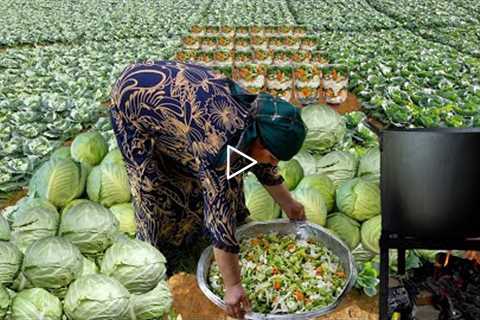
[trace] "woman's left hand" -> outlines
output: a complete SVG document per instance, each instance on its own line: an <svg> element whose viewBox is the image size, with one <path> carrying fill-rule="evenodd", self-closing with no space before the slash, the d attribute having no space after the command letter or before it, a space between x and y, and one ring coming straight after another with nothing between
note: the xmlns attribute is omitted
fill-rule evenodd
<svg viewBox="0 0 480 320"><path fill-rule="evenodd" d="M306 220L305 211L304 206L293 198L281 205L282 210L283 210L290 220L295 221L299 221Z"/></svg>
<svg viewBox="0 0 480 320"><path fill-rule="evenodd" d="M304 206L299 202L294 199L289 191L284 184L277 184L279 185L268 186L264 186L271 195L275 201L279 204L281 208L289 218L289 219L293 221L297 221L306 220L305 211Z"/></svg>

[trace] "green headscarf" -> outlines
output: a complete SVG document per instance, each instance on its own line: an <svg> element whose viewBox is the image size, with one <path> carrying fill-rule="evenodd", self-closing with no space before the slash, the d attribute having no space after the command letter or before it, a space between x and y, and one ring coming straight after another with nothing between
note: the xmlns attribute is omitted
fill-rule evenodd
<svg viewBox="0 0 480 320"><path fill-rule="evenodd" d="M230 81L230 90L232 95L239 103L246 104L256 103L256 107L255 121L242 133L234 147L245 151L252 142L258 137L269 151L279 160L284 161L290 160L300 149L305 139L306 133L306 127L300 115L300 109L282 99L274 97L266 93L261 93L257 95L250 94L233 81ZM218 163L226 163L226 145L220 154Z"/></svg>
<svg viewBox="0 0 480 320"><path fill-rule="evenodd" d="M260 93L255 102L258 106L258 110L255 116L258 131L257 133L262 142L265 146L278 160L285 161L292 159L294 155L298 153L304 142L306 134L306 127L300 115L300 109L296 107L284 100L265 93Z"/></svg>

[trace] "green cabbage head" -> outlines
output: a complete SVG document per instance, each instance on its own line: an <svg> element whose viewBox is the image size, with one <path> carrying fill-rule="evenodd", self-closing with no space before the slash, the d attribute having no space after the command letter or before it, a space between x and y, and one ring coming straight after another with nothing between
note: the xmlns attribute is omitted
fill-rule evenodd
<svg viewBox="0 0 480 320"><path fill-rule="evenodd" d="M34 286L26 277L25 275L21 270L11 286L10 285L10 289L12 289L18 292L22 291L25 289L35 288L34 287Z"/></svg>
<svg viewBox="0 0 480 320"><path fill-rule="evenodd" d="M9 241L11 237L11 233L9 224L7 220L7 219L4 218L2 214L0 214L0 241Z"/></svg>
<svg viewBox="0 0 480 320"><path fill-rule="evenodd" d="M70 146L64 146L55 150L52 154L50 158L59 160L60 159L68 159L72 160Z"/></svg>
<svg viewBox="0 0 480 320"><path fill-rule="evenodd" d="M130 236L134 237L136 233L136 225L134 208L132 203L125 203L119 204L110 207L110 209L119 222L119 227L120 231L125 233Z"/></svg>
<svg viewBox="0 0 480 320"><path fill-rule="evenodd" d="M319 159L316 163L317 173L327 175L337 187L342 183L356 176L358 161L355 155L349 152L341 151L334 151L325 155Z"/></svg>
<svg viewBox="0 0 480 320"><path fill-rule="evenodd" d="M0 241L0 285L7 286L11 285L19 273L23 259L23 255L21 251L12 243L4 241Z"/></svg>
<svg viewBox="0 0 480 320"><path fill-rule="evenodd" d="M325 105L311 105L302 109L301 116L308 129L302 149L321 154L327 152L335 146L338 142L342 140L346 132L346 125L341 115L330 107Z"/></svg>
<svg viewBox="0 0 480 320"><path fill-rule="evenodd" d="M59 299L44 289L38 288L23 290L15 296L12 303L12 318L16 320L30 320L34 319L55 320L61 320L63 312L62 309L62 305Z"/></svg>
<svg viewBox="0 0 480 320"><path fill-rule="evenodd" d="M73 159L79 162L87 164L90 166L95 166L99 164L107 153L108 151L108 143L100 133L96 131L90 131L88 132L82 133L75 137L72 143L71 148L71 154Z"/></svg>
<svg viewBox="0 0 480 320"><path fill-rule="evenodd" d="M166 260L162 253L148 243L134 239L121 240L112 245L106 252L101 265L101 273L116 279L131 293L138 294L142 294L151 290L157 285L160 280L164 279L166 272Z"/></svg>
<svg viewBox="0 0 480 320"><path fill-rule="evenodd" d="M54 206L47 201L40 199L32 199L22 205L12 219L12 240L21 251L24 253L28 246L37 240L57 235L60 218L59 214L55 206Z"/></svg>
<svg viewBox="0 0 480 320"><path fill-rule="evenodd" d="M311 176L306 176L301 180L296 189L296 190L305 189L310 189L314 190L323 196L325 203L327 207L327 211L330 212L334 209L335 201L335 190L336 190L335 186L329 177L325 175L309 175Z"/></svg>
<svg viewBox="0 0 480 320"><path fill-rule="evenodd" d="M323 196L314 189L309 189L303 188L301 189L296 189L293 193L293 197L298 201L304 205L305 213L307 220L316 224L323 226L326 224L327 208Z"/></svg>
<svg viewBox="0 0 480 320"><path fill-rule="evenodd" d="M306 151L301 151L295 155L293 159L297 160L303 169L304 176L313 175L317 173L317 161L319 157L320 156L314 155Z"/></svg>
<svg viewBox="0 0 480 320"><path fill-rule="evenodd" d="M250 216L253 220L262 221L266 221L275 219L279 218L281 211L279 206L274 200L265 188L257 181L256 183L252 182L246 190L245 195L245 200L246 206L250 212Z"/></svg>
<svg viewBox="0 0 480 320"><path fill-rule="evenodd" d="M256 185L260 184L256 177L253 173L250 172L246 174L243 179L244 190L245 194L249 194L252 189L253 187L254 189Z"/></svg>
<svg viewBox="0 0 480 320"><path fill-rule="evenodd" d="M35 242L28 248L25 254L22 270L26 277L35 287L49 289L56 289L68 286L71 282L81 274L83 266L83 258L79 249L68 240L61 237L49 237Z"/></svg>
<svg viewBox="0 0 480 320"><path fill-rule="evenodd" d="M112 243L119 231L118 227L119 223L111 211L97 203L87 200L82 199L74 202L63 212L58 234L68 239L79 248L82 253L87 256L95 256L103 253Z"/></svg>
<svg viewBox="0 0 480 320"><path fill-rule="evenodd" d="M35 173L31 180L29 189L31 194L35 197L39 197L50 202L57 207L63 207L73 200L79 197L84 192L86 180L89 171L88 167L79 164L69 159L51 159L43 164Z"/></svg>
<svg viewBox="0 0 480 320"><path fill-rule="evenodd" d="M169 288L166 282L162 279L154 289L144 294L132 296L132 303L135 316L137 320L149 320L162 319L163 315L167 314L170 310L172 305L172 296L170 292Z"/></svg>
<svg viewBox="0 0 480 320"><path fill-rule="evenodd" d="M123 165L124 164L123 157L120 150L117 148L115 148L106 155L102 161L101 164L121 164Z"/></svg>
<svg viewBox="0 0 480 320"><path fill-rule="evenodd" d="M123 320L130 319L129 315L130 295L127 289L123 286L115 279L99 274L92 274L80 278L74 281L69 287L64 300L64 309L65 313L69 319L80 320L105 319L114 319Z"/></svg>
<svg viewBox="0 0 480 320"><path fill-rule="evenodd" d="M355 178L344 183L337 189L336 196L336 202L339 210L358 221L364 221L380 214L381 209L380 200L380 190L378 184L359 178Z"/></svg>
<svg viewBox="0 0 480 320"><path fill-rule="evenodd" d="M289 190L293 190L298 184L302 179L304 175L303 169L298 161L293 159L285 162L281 161L278 163L279 172L284 179L284 183Z"/></svg>
<svg viewBox="0 0 480 320"><path fill-rule="evenodd" d="M342 213L338 212L330 215L327 219L326 227L331 230L342 240L346 243L348 247L352 250L357 247L360 242L360 224L355 220Z"/></svg>
<svg viewBox="0 0 480 320"><path fill-rule="evenodd" d="M95 274L99 273L99 268L94 261L91 260L85 257L82 257L83 261L83 265L82 270L80 276L87 276L85 275Z"/></svg>
<svg viewBox="0 0 480 320"><path fill-rule="evenodd" d="M4 319L9 309L10 303L10 296L6 289L1 285L0 286L0 319Z"/></svg>
<svg viewBox="0 0 480 320"><path fill-rule="evenodd" d="M360 160L359 165L358 172L358 176L371 181L378 183L380 182L380 160L381 156L379 148L370 148Z"/></svg>
<svg viewBox="0 0 480 320"><path fill-rule="evenodd" d="M107 207L111 207L112 205L129 202L131 198L130 188L128 178L127 172L123 163L105 163L93 168L88 177L87 186L87 193L90 199Z"/></svg>
<svg viewBox="0 0 480 320"><path fill-rule="evenodd" d="M361 240L363 247L377 254L380 254L380 247L379 243L381 234L381 215L378 215L364 222L361 227Z"/></svg>

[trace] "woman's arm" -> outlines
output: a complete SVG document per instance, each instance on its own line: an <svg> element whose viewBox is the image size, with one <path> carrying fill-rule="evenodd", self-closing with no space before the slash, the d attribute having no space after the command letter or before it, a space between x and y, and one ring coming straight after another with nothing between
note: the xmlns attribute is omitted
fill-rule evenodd
<svg viewBox="0 0 480 320"><path fill-rule="evenodd" d="M291 220L304 220L306 219L303 205L294 199L288 189L283 183L284 179L278 172L278 168L279 167L265 164L258 164L253 167L252 171L260 182L262 184Z"/></svg>
<svg viewBox="0 0 480 320"><path fill-rule="evenodd" d="M227 307L227 313L232 316L238 319L244 319L245 313L251 311L251 305L246 293L241 283L241 271L238 255L216 248L214 248L214 255L224 281L225 292L224 301Z"/></svg>
<svg viewBox="0 0 480 320"><path fill-rule="evenodd" d="M231 253L214 247L214 253L215 259L218 265L223 278L224 284L227 289L241 283L239 258L237 254Z"/></svg>
<svg viewBox="0 0 480 320"><path fill-rule="evenodd" d="M276 185L263 185L270 194L275 201L276 201L291 220L304 220L306 219L304 207L301 203L295 200L292 196L290 192L283 183Z"/></svg>
<svg viewBox="0 0 480 320"><path fill-rule="evenodd" d="M270 194L275 201L281 206L282 206L287 203L294 200L291 194L284 184L282 182L281 184L269 186L270 185L263 185Z"/></svg>

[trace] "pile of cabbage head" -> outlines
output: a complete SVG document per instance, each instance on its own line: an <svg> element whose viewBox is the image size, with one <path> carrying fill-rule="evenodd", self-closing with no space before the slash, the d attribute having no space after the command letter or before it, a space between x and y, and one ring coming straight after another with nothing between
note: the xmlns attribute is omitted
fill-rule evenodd
<svg viewBox="0 0 480 320"><path fill-rule="evenodd" d="M308 128L306 139L301 151L291 161L279 163L279 174L283 177L285 186L290 190L294 198L304 205L307 220L328 229L341 240L354 252L361 252L366 262L374 259L379 253L379 242L381 229L380 180L380 154L378 141L362 122L365 117L362 113L353 113L341 116L330 107L323 105L311 105L302 109L302 117ZM246 204L252 220L263 221L286 217L281 208L253 174L248 174L244 180Z"/></svg>
<svg viewBox="0 0 480 320"><path fill-rule="evenodd" d="M306 139L301 151L291 161L279 163L279 174L283 177L285 186L290 190L294 198L304 205L307 220L328 229L340 239L352 252L356 262L358 271L357 287L368 295L376 295L378 283L381 226L380 179L380 153L377 136L365 125L365 115L361 112L352 112L341 116L330 107L323 105L311 105L302 109L302 117L308 128ZM248 174L244 180L244 188L247 207L253 220L264 221L286 217L281 208L273 199L266 189L262 186L253 174ZM409 250L407 254L407 269L419 266L421 262L433 260L436 252L428 250ZM396 272L396 256L392 250L390 262L390 272Z"/></svg>
<svg viewBox="0 0 480 320"><path fill-rule="evenodd" d="M135 239L135 220L125 165L118 149L110 150L104 138L98 132L92 131L77 135L71 146L58 149L34 174L29 186L29 195L0 214L0 319L15 320L45 319L52 320L134 319L139 320L149 320L160 319L171 310L172 298L166 280L166 260L163 254L148 243Z"/></svg>
<svg viewBox="0 0 480 320"><path fill-rule="evenodd" d="M347 117L339 114L329 106L321 105L311 105L302 109L302 117L308 128L306 139L301 151L291 161L279 163L279 173L295 199L304 205L307 220L330 229L352 250L361 244L373 254L379 254L380 218L380 191L379 187L380 169L380 152L378 146L372 145L360 148L351 141L354 133ZM248 174L244 180L246 204L253 220L266 221L287 216L253 174Z"/></svg>

